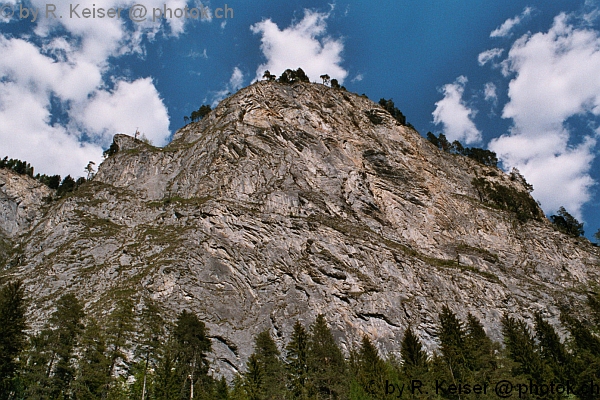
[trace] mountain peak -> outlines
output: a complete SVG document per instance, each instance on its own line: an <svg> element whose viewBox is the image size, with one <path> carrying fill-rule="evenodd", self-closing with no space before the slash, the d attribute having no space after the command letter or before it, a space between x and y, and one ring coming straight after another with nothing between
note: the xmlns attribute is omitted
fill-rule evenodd
<svg viewBox="0 0 600 400"><path fill-rule="evenodd" d="M24 278L30 293L48 307L58 295L70 291L85 300L87 310L105 311L125 292L141 302L157 301L169 316L183 309L193 310L205 321L211 333L227 340L214 342L215 355L223 372L239 369L251 351L252 336L267 328L287 337L295 320L310 321L323 312L346 349L365 333L388 351L398 351L403 332L410 323L428 346L433 347L435 316L444 304L463 316L470 312L478 317L495 338L499 338L500 314L544 312L556 324L559 303L582 301L575 288L598 280L598 251L584 241L555 232L521 183L497 169L462 156L441 152L414 130L397 122L386 110L366 98L319 84L258 82L229 97L202 120L180 129L166 148L157 148L125 135L115 135L113 154L106 158L94 179L51 206L21 238L21 261L9 273ZM34 317L42 321L48 308L41 308Z"/></svg>

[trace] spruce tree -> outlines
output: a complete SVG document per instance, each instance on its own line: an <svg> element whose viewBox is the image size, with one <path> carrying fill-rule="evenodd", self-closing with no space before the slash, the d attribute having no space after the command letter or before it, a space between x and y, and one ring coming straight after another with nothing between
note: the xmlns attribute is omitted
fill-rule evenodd
<svg viewBox="0 0 600 400"><path fill-rule="evenodd" d="M308 399L308 341L309 337L307 332L303 325L298 320L294 325L291 339L286 348L287 353L286 358L286 365L288 372L289 389L293 398L302 399Z"/></svg>
<svg viewBox="0 0 600 400"><path fill-rule="evenodd" d="M107 380L107 392L111 383L116 368L120 362L127 362L126 353L129 348L130 340L134 331L134 321L133 302L129 299L123 299L118 301L116 306L110 315L108 322L106 331L107 337L107 347L109 354L109 364L106 370Z"/></svg>
<svg viewBox="0 0 600 400"><path fill-rule="evenodd" d="M578 319L563 311L561 314L561 321L563 325L567 327L571 335L569 346L574 357L571 362L571 375L575 382L575 386L580 389L579 397L583 400L597 399L598 396L588 390L580 390L584 387L589 387L590 382L596 382L600 381L600 339L594 335L588 326Z"/></svg>
<svg viewBox="0 0 600 400"><path fill-rule="evenodd" d="M466 354L466 332L461 321L457 317L448 307L444 305L439 316L440 324L437 334L440 341L440 348L443 360L448 367L452 381L455 383L466 380L469 376L469 371L467 361L468 357Z"/></svg>
<svg viewBox="0 0 600 400"><path fill-rule="evenodd" d="M489 382L490 373L498 367L494 354L497 347L487 335L480 321L473 315L470 312L467 316L465 352L468 358L467 360L469 367L476 375L479 379L477 380L483 382L482 379Z"/></svg>
<svg viewBox="0 0 600 400"><path fill-rule="evenodd" d="M257 335L255 343L255 353L258 359L260 365L264 372L263 390L266 395L265 399L283 399L286 388L286 376L284 366L281 360L280 353L268 330L264 331Z"/></svg>
<svg viewBox="0 0 600 400"><path fill-rule="evenodd" d="M520 377L530 378L534 381L542 383L547 378L544 365L538 352L534 337L525 322L520 319L518 320L505 314L502 319L502 330L507 353L509 358L517 363L513 368L513 376Z"/></svg>
<svg viewBox="0 0 600 400"><path fill-rule="evenodd" d="M26 335L25 331L27 328L25 315L26 307L24 288L21 281L13 281L4 285L0 291L0 399L7 399L15 391L14 382L17 366L17 358L24 348L26 343Z"/></svg>
<svg viewBox="0 0 600 400"><path fill-rule="evenodd" d="M176 369L177 365L177 350L175 340L171 338L164 346L159 357L156 369L156 374L154 392L154 399L159 400L166 400L179 399L184 388L184 381Z"/></svg>
<svg viewBox="0 0 600 400"><path fill-rule="evenodd" d="M254 352L249 358L246 365L246 371L243 376L243 386L246 397L249 400L265 400L263 388L265 376L264 371L256 354Z"/></svg>
<svg viewBox="0 0 600 400"><path fill-rule="evenodd" d="M323 315L319 314L311 327L308 352L309 379L312 391L317 396L321 398L334 399L345 397L347 375L344 357L334 338L332 333L329 328Z"/></svg>
<svg viewBox="0 0 600 400"><path fill-rule="evenodd" d="M352 357L353 371L356 379L361 385L365 392L371 395L378 399L387 377L385 364L380 357L376 348L367 336L363 336L359 350Z"/></svg>
<svg viewBox="0 0 600 400"><path fill-rule="evenodd" d="M553 379L561 382L565 382L569 375L569 370L571 362L570 356L553 327L546 321L542 317L540 313L535 313L535 332L540 356L542 360L551 370L553 374Z"/></svg>
<svg viewBox="0 0 600 400"><path fill-rule="evenodd" d="M100 399L104 393L108 380L106 372L108 369L110 361L106 354L106 342L104 333L95 319L91 318L88 322L81 339L80 350L81 354L78 365L78 376L74 383L74 387L75 397L79 400L87 400Z"/></svg>
<svg viewBox="0 0 600 400"><path fill-rule="evenodd" d="M279 351L269 332L264 330L255 337L255 349L247 364L247 373L245 376L245 383L246 391L249 397L256 397L262 399L284 399L286 390L286 375L284 366L281 360Z"/></svg>
<svg viewBox="0 0 600 400"><path fill-rule="evenodd" d="M140 396L141 400L147 400L151 384L148 374L150 369L155 370L160 356L160 351L162 347L162 342L165 335L165 322L161 315L158 307L148 299L142 311L140 320L141 332L137 349L137 355L141 360L139 366L140 372L138 377L140 382Z"/></svg>
<svg viewBox="0 0 600 400"><path fill-rule="evenodd" d="M203 390L206 391L206 387L210 380L208 376L209 363L207 358L207 354L211 349L211 343L207 336L207 330L203 322L194 314L184 310L178 317L176 323L173 334L176 351L176 361L178 374L182 387L182 391L186 394L186 398L190 398L192 392L197 393Z"/></svg>
<svg viewBox="0 0 600 400"><path fill-rule="evenodd" d="M406 376L409 380L418 377L427 370L427 354L423 349L422 343L414 333L411 327L408 327L404 334L401 345L401 350L402 368Z"/></svg>
<svg viewBox="0 0 600 400"><path fill-rule="evenodd" d="M26 392L26 398L30 399L61 398L69 398L72 393L71 385L76 373L73 363L73 359L75 355L75 350L84 327L82 320L84 316L83 307L77 298L72 294L66 294L57 300L57 308L50 318L47 325L39 334L32 337L29 350L26 355L27 360L23 379L27 387Z"/></svg>

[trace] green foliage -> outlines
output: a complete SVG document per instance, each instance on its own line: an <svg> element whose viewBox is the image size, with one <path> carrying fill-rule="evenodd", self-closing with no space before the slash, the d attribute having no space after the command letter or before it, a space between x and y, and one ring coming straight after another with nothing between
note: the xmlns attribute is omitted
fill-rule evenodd
<svg viewBox="0 0 600 400"><path fill-rule="evenodd" d="M357 352L352 352L350 360L350 367L354 380L359 383L364 392L372 395L376 397L379 391L375 389L385 387L386 378L388 378L384 361L380 357L376 348L367 336L363 336L361 345Z"/></svg>
<svg viewBox="0 0 600 400"><path fill-rule="evenodd" d="M263 75L263 79L267 79L265 80L272 82L270 81L275 81L276 77L276 75L271 74L269 70L266 70Z"/></svg>
<svg viewBox="0 0 600 400"><path fill-rule="evenodd" d="M523 320L513 318L505 314L502 319L502 327L506 349L509 358L517 363L512 369L513 376L527 378L540 382L544 382L547 377L546 366L542 361L535 339L527 325Z"/></svg>
<svg viewBox="0 0 600 400"><path fill-rule="evenodd" d="M110 157L116 154L119 150L119 148L117 144L113 141L109 147L108 149L103 152L103 157L106 158Z"/></svg>
<svg viewBox="0 0 600 400"><path fill-rule="evenodd" d="M464 380L468 377L467 352L468 350L466 346L467 338L466 332L462 323L452 311L447 306L443 306L442 310L439 316L440 323L437 335L440 341L440 350L444 361L448 367L452 381L460 381Z"/></svg>
<svg viewBox="0 0 600 400"><path fill-rule="evenodd" d="M77 399L86 400L100 399L103 396L110 381L107 375L110 365L110 360L107 354L107 349L105 335L97 321L92 318L88 322L81 339L80 348L81 353L78 365L78 374L74 384L74 394Z"/></svg>
<svg viewBox="0 0 600 400"><path fill-rule="evenodd" d="M540 220L543 215L538 205L528 192L519 191L511 187L491 182L483 178L473 178L471 182L478 194L481 201L499 209L510 211L515 213L518 220L524 222L530 219Z"/></svg>
<svg viewBox="0 0 600 400"><path fill-rule="evenodd" d="M583 223L579 223L579 221L569 213L567 212L565 208L561 206L558 211L558 215L554 215L550 216L550 219L557 229L562 232L571 236L576 237L583 236L584 234Z"/></svg>
<svg viewBox="0 0 600 400"><path fill-rule="evenodd" d="M59 189L61 182L61 176L57 175L49 176L44 174L40 175L39 173L34 176L34 169L28 162L15 159L8 159L8 157L3 157L5 158L0 160L0 168L12 170L12 171L22 175L26 175L31 177L37 180L52 189Z"/></svg>
<svg viewBox="0 0 600 400"><path fill-rule="evenodd" d="M303 70L300 67L296 70L286 69L279 78L278 81L280 83L289 84L293 84L299 82L310 82L310 80Z"/></svg>
<svg viewBox="0 0 600 400"><path fill-rule="evenodd" d="M288 372L288 387L294 398L303 399L308 399L309 388L308 381L308 352L309 338L308 333L302 324L298 321L295 321L291 339L286 348L286 368Z"/></svg>
<svg viewBox="0 0 600 400"><path fill-rule="evenodd" d="M569 377L569 367L571 363L570 355L567 351L565 345L561 342L560 338L552 326L546 321L542 317L540 313L535 313L535 327L536 339L541 359L549 368L553 375L553 379L559 381L566 381Z"/></svg>
<svg viewBox="0 0 600 400"><path fill-rule="evenodd" d="M25 317L26 307L24 288L21 281L12 281L4 285L0 290L0 399L7 399L9 394L15 391L15 381L18 364L17 359L20 354L24 349L26 341L26 332L27 326Z"/></svg>
<svg viewBox="0 0 600 400"><path fill-rule="evenodd" d="M203 105L197 110L192 112L189 118L192 122L196 122L202 119L212 111L210 110L212 110L210 105Z"/></svg>
<svg viewBox="0 0 600 400"><path fill-rule="evenodd" d="M3 157L5 158L0 160L0 169L8 169L22 175L27 175L33 178L34 169L28 162L15 159L8 159L8 157Z"/></svg>
<svg viewBox="0 0 600 400"><path fill-rule="evenodd" d="M412 328L406 329L400 348L401 364L392 357L384 361L373 343L365 336L358 348L351 351L347 362L322 314L318 316L308 331L297 321L287 346L284 364L273 338L266 330L255 337L255 351L246 362L246 372L235 377L231 388L223 378L218 380L208 375L209 365L206 357L211 348L207 330L195 314L183 311L168 334L158 308L148 301L139 316L138 329L130 331L125 327L134 315L131 300L121 300L104 325L89 317L83 330L83 310L74 295L66 295L61 298L47 325L29 341L29 348L12 358L23 360L12 375L12 389L0 391L0 399L104 399L183 400L192 398L203 400L233 400L324 399L375 400L391 398L419 399L498 398L491 388L503 379L515 384L542 384L571 382L578 389L600 380L600 295L592 291L588 295L589 317L582 322L565 310L560 319L570 333L568 342L562 342L553 327L538 314L534 315L535 331L531 331L523 320L504 316L501 321L505 352L488 337L480 321L472 313L462 322L446 305L441 310L435 339L440 343L440 353L428 357ZM124 358L126 342L116 340L125 333L138 347L132 360L121 363L118 376L108 374L116 355ZM458 394L450 388L454 385L488 384L488 393ZM411 380L419 380L424 391L411 393ZM0 292L0 317L6 304L5 286ZM586 400L598 397L581 391L577 398ZM528 394L518 397L531 399L538 397ZM435 388L439 382L442 388L437 394ZM544 396L555 400L560 397Z"/></svg>
<svg viewBox="0 0 600 400"><path fill-rule="evenodd" d="M345 384L347 376L345 359L333 336L327 324L323 315L319 314L311 327L311 332L308 349L308 368L311 376L310 383L313 392L318 396L333 398L338 398L343 397L346 390Z"/></svg>
<svg viewBox="0 0 600 400"><path fill-rule="evenodd" d="M127 361L126 353L128 352L131 342L129 341L135 330L134 325L134 320L133 303L131 299L127 298L118 301L116 306L108 320L106 331L106 342L108 353L109 364L106 370L106 377L109 383L112 381L113 375L116 367L119 366L119 362L123 363Z"/></svg>
<svg viewBox="0 0 600 400"><path fill-rule="evenodd" d="M526 180L525 178L516 167L513 167L509 175L511 181L514 181L520 183L528 192L532 192L533 190L533 185L529 184Z"/></svg>
<svg viewBox="0 0 600 400"><path fill-rule="evenodd" d="M418 338L414 333L411 327L408 327L404 334L401 345L401 355L403 370L407 376L418 376L427 370L427 354L424 350L422 344Z"/></svg>
<svg viewBox="0 0 600 400"><path fill-rule="evenodd" d="M391 114L393 118L397 120L401 125L407 125L406 118L401 111L397 108L396 108L392 99L387 100L383 98L382 97L379 101L379 105L380 105L387 111Z"/></svg>
<svg viewBox="0 0 600 400"><path fill-rule="evenodd" d="M263 331L256 336L255 341L255 350L249 359L247 365L247 371L244 377L244 388L249 399L284 399L286 391L286 372L276 345L268 331Z"/></svg>
<svg viewBox="0 0 600 400"><path fill-rule="evenodd" d="M496 153L492 151L474 147L466 148L457 140L451 143L447 140L446 136L441 132L437 138L434 133L428 132L427 134L427 138L434 146L443 151L468 157L482 164L493 167L497 167L498 161Z"/></svg>
<svg viewBox="0 0 600 400"><path fill-rule="evenodd" d="M61 399L70 397L73 390L72 383L77 373L75 366L72 361L75 356L75 351L84 328L82 321L84 316L83 307L77 298L72 294L66 294L57 300L57 308L42 331L37 335L31 338L30 348L26 355L26 362L23 380L26 386L26 397L35 399L40 398Z"/></svg>

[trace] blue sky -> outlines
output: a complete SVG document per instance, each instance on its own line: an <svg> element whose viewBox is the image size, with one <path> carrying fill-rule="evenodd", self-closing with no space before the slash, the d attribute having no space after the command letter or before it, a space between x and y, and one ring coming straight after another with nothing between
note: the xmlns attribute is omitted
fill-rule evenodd
<svg viewBox="0 0 600 400"><path fill-rule="evenodd" d="M600 228L599 196L600 166L598 131L600 105L600 1L451 1L339 1L333 2L291 0L286 2L229 0L221 2L166 1L168 9L205 9L198 19L156 15L165 7L165 0L26 1L0 0L0 154L27 160L41 173L80 176L89 159L100 163L102 150L110 144L113 133L141 131L157 145L164 145L183 123L183 117L204 103L212 104L250 83L267 68L278 76L284 69L302 67L314 81L324 72L341 81L350 91L367 94L371 99L391 98L420 133L441 132L468 145L489 148L497 152L506 168L517 167L535 187L534 195L549 215L562 205L583 221L588 238ZM83 18L83 8L123 8L119 18ZM149 10L145 21L135 23L129 13L135 3ZM57 18L44 14L49 3L55 5ZM31 11L26 19L22 8L39 10L35 22ZM233 12L220 19L226 4ZM79 3L74 14L68 11Z"/></svg>

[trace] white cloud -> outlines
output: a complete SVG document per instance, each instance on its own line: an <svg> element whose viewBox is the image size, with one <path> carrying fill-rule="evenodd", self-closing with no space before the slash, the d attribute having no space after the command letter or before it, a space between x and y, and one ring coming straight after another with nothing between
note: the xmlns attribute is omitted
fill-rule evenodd
<svg viewBox="0 0 600 400"><path fill-rule="evenodd" d="M515 74L509 85L508 95L510 99L503 109L503 117L513 119L513 126L510 133L490 142L490 149L496 151L507 167L517 166L534 186L534 195L541 203L546 212L553 212L562 204L575 216L580 217L582 205L590 199L590 188L594 183L589 174L594 155L596 141L590 136L570 130L564 124L569 117L578 116L592 120L600 115L600 53L600 32L585 28L578 28L569 23L567 15L561 14L556 17L552 26L548 32L524 36L514 43L504 64L506 74ZM581 143L572 147L569 142Z"/></svg>
<svg viewBox="0 0 600 400"><path fill-rule="evenodd" d="M151 79L147 78L129 82L110 75L110 59L133 53L143 54L142 40L146 35L151 41L158 32L175 36L181 34L190 20L171 18L152 21L151 14L143 23L130 23L127 10L138 0L108 0L95 8L123 8L121 19L67 18L38 18L31 26L31 31L22 34L21 38L0 34L0 133L2 154L25 159L38 168L38 172L83 175L83 168L89 160L100 162L101 146L107 146L115 132L134 133L137 127L158 146L164 144L170 133L168 129L169 117L166 109ZM57 15L68 16L70 4L63 1L55 2ZM164 0L148 0L142 4L152 13L153 8L164 8ZM43 15L47 1L32 0L26 5L38 8ZM171 0L165 4L169 8L185 8L186 0ZM79 1L79 13L85 7L94 7L95 0ZM59 103L62 107L61 119L49 114ZM14 0L3 2L18 8ZM196 2L193 7L201 7L202 3Z"/></svg>
<svg viewBox="0 0 600 400"><path fill-rule="evenodd" d="M485 84L484 89L484 97L486 101L490 101L494 103L496 103L498 98L497 93L497 89L496 85L492 82L489 82Z"/></svg>
<svg viewBox="0 0 600 400"><path fill-rule="evenodd" d="M243 73L238 67L234 67L232 74L228 83L223 90L216 92L213 98L212 104L211 104L213 108L217 106L219 102L229 95L230 93L234 93L243 87L244 77Z"/></svg>
<svg viewBox="0 0 600 400"><path fill-rule="evenodd" d="M336 79L342 84L349 73L340 65L342 61L341 54L343 50L343 44L341 39L334 39L326 35L326 20L330 14L305 10L303 19L282 30L269 19L250 26L253 33L262 35L261 42L261 50L268 61L257 68L256 79L261 79L265 70L269 70L272 74L279 75L287 69L296 69L300 66L312 80L316 81L320 75L327 74Z"/></svg>
<svg viewBox="0 0 600 400"><path fill-rule="evenodd" d="M101 161L102 149L99 145L88 143L80 143L80 137L67 131L64 127L54 124L50 124L49 99L44 94L40 94L14 82L2 82L0 86L0 146L2 154L28 161L41 173L80 176L84 175L83 169L88 161L92 160L97 164Z"/></svg>
<svg viewBox="0 0 600 400"><path fill-rule="evenodd" d="M357 75L350 81L354 83L355 82L359 82L363 80L364 78L363 74L361 73Z"/></svg>
<svg viewBox="0 0 600 400"><path fill-rule="evenodd" d="M495 48L493 49L487 50L483 52L478 55L478 62L480 66L483 66L490 61L502 55L504 51L504 50L499 48Z"/></svg>
<svg viewBox="0 0 600 400"><path fill-rule="evenodd" d="M161 146L165 145L170 134L169 129L169 117L166 109L159 95L150 78L136 80L131 83L120 81L112 92L104 91L98 91L77 115L76 120L94 140L107 146L110 142L114 134L119 132L133 135L137 129L156 145Z"/></svg>
<svg viewBox="0 0 600 400"><path fill-rule="evenodd" d="M475 115L476 111L468 107L462 99L464 88L467 82L467 78L461 75L454 83L445 85L441 90L445 97L436 103L436 108L433 113L434 121L435 125L442 124L444 133L450 141L458 140L463 141L467 144L477 142L481 140L481 134L473 122L471 118Z"/></svg>
<svg viewBox="0 0 600 400"><path fill-rule="evenodd" d="M506 37L511 35L512 29L523 21L527 17L532 13L533 9L530 7L526 7L523 12L519 15L514 17L506 20L500 27L491 32L490 37Z"/></svg>

